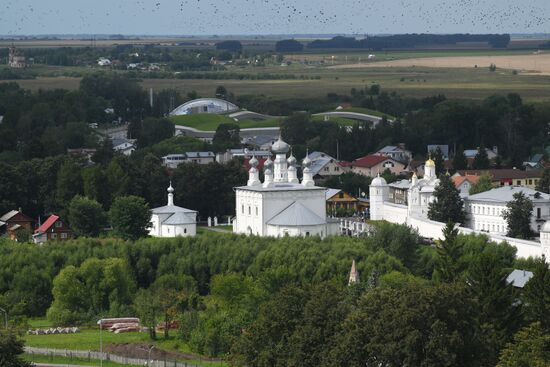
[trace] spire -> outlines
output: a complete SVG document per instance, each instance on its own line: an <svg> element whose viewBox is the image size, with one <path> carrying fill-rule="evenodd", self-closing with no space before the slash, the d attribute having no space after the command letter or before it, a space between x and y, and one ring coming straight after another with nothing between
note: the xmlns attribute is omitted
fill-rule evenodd
<svg viewBox="0 0 550 367"><path fill-rule="evenodd" d="M170 184L167 190L168 194L168 201L167 205L170 206L174 206L174 194L173 194L175 190L174 189L172 186L171 182L170 180Z"/></svg>
<svg viewBox="0 0 550 367"><path fill-rule="evenodd" d="M350 285L359 283L359 274L356 268L356 266L355 259L354 261L353 259L351 268L348 282L348 286Z"/></svg>

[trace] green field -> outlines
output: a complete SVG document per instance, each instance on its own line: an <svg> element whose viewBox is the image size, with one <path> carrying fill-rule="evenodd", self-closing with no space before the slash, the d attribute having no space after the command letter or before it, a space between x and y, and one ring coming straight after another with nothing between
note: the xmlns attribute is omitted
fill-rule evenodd
<svg viewBox="0 0 550 367"><path fill-rule="evenodd" d="M238 124L241 129L263 127L275 127L279 126L279 119L255 120L244 120L236 121L226 115L222 115L202 113L200 114L173 116L169 119L175 124L190 127L204 131L215 131L220 124L225 123L233 123Z"/></svg>
<svg viewBox="0 0 550 367"><path fill-rule="evenodd" d="M90 351L100 351L100 332L98 328L82 328L82 332L75 334L35 335L25 335L25 345L30 347ZM173 351L192 354L190 348L183 342L174 337L177 331L171 331L172 336L165 340L160 334L157 340L152 341L147 333L137 333L139 332L115 334L106 331L102 331L102 337L104 345L116 344L150 343L155 345L159 350ZM42 327L48 327L51 325L46 320L41 319L37 320L33 320L29 323L33 328ZM221 366L220 362L207 362L201 361L200 364L206 366L210 365ZM197 355L196 359L185 359L190 363L199 363L200 358Z"/></svg>
<svg viewBox="0 0 550 367"><path fill-rule="evenodd" d="M333 65L325 60L332 54L336 56L334 64L344 64L347 55L349 64L356 63L359 58L366 60L367 52L326 51L318 53L306 53L290 55L298 61L287 67L282 67L273 63L258 67L228 67L227 71L236 79L182 79L174 78L158 79L148 78L148 74L140 74L142 86L156 90L175 89L184 95L194 90L203 97L213 96L217 86L223 85L234 95L264 95L276 98L324 97L328 93L349 94L352 88L360 89L379 83L384 91L397 92L404 96L420 97L444 94L448 97L481 99L495 93L505 94L515 92L519 93L526 101L550 101L550 75L522 74L515 74L510 70L498 68L496 72L491 72L486 68L451 68L405 67L345 69L334 69L327 67ZM75 89L79 88L80 75L100 71L96 68L78 67L57 67L38 65L25 71L36 73L40 77L29 80L15 80L23 87L31 90L60 88ZM436 50L432 51L396 51L376 53L378 61L425 57L489 56L524 55L532 54L532 50L515 51L511 50L448 51ZM253 77L261 73L293 75L295 79L246 79L241 80L233 75ZM324 64L309 61L324 60Z"/></svg>
<svg viewBox="0 0 550 367"><path fill-rule="evenodd" d="M54 357L32 354L24 354L23 359L30 362L39 363L47 363L63 365L93 366L114 367L120 367L125 365L116 363L109 361L103 361L103 363L99 360L89 359L72 358L62 357Z"/></svg>

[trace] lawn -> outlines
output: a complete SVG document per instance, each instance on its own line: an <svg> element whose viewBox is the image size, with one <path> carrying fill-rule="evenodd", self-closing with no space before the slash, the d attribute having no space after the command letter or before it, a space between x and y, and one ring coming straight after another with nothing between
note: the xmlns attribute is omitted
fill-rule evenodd
<svg viewBox="0 0 550 367"><path fill-rule="evenodd" d="M24 354L23 359L30 362L41 363L45 363L69 365L88 366L101 366L101 361L99 360L89 359L91 360L85 359L76 358L58 357L57 356L53 357L33 354ZM116 363L109 361L103 361L103 367L120 367L125 365Z"/></svg>
<svg viewBox="0 0 550 367"><path fill-rule="evenodd" d="M279 119L255 120L244 120L236 121L226 115L201 113L198 114L175 116L170 117L170 120L177 125L186 126L205 131L215 131L220 124L225 123L233 123L239 125L241 129L264 127L277 127L279 124Z"/></svg>

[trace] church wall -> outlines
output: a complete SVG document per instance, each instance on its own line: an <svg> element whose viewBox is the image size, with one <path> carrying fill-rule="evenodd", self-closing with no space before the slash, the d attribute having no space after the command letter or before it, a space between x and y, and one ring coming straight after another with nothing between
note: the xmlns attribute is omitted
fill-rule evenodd
<svg viewBox="0 0 550 367"><path fill-rule="evenodd" d="M383 215L384 219L392 223L401 224L407 224L408 210L406 205L395 204L386 202L383 205Z"/></svg>
<svg viewBox="0 0 550 367"><path fill-rule="evenodd" d="M236 219L237 217L236 226L236 232L245 234L264 235L265 233L263 224L264 220L262 193L245 190L237 190L236 195Z"/></svg>
<svg viewBox="0 0 550 367"><path fill-rule="evenodd" d="M180 236L185 237L192 236L196 235L196 224L188 224L184 225L163 225L161 228L162 237L176 237Z"/></svg>
<svg viewBox="0 0 550 367"><path fill-rule="evenodd" d="M331 234L332 227L328 229L329 225L324 225L312 226L295 227L289 226L277 226L267 225L267 236L279 237L290 236L294 237L301 236L305 237L310 236L319 236L323 238Z"/></svg>

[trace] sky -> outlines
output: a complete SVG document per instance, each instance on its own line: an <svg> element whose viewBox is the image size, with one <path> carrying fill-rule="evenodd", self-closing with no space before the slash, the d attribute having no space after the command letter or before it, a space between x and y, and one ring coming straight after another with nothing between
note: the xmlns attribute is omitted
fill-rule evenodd
<svg viewBox="0 0 550 367"><path fill-rule="evenodd" d="M550 0L319 0L96 0L0 0L0 35L80 34L171 35L258 35L281 34L359 34L400 33L546 33L550 31Z"/></svg>

